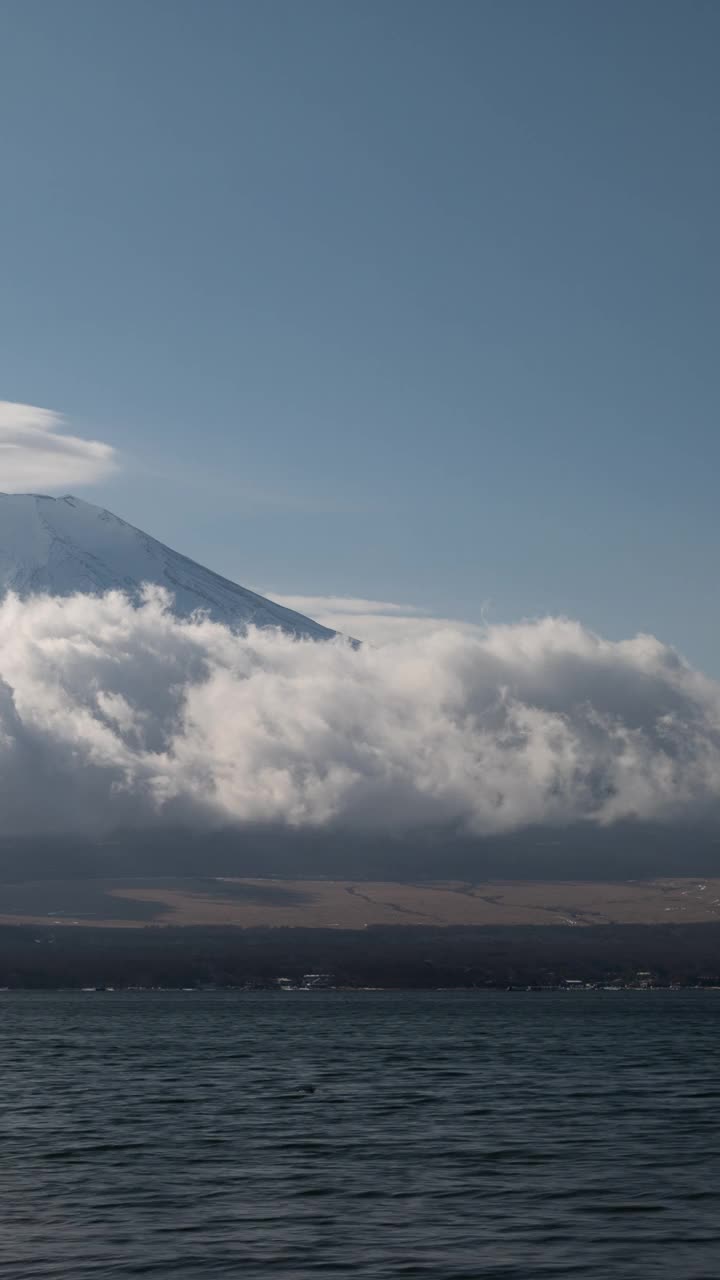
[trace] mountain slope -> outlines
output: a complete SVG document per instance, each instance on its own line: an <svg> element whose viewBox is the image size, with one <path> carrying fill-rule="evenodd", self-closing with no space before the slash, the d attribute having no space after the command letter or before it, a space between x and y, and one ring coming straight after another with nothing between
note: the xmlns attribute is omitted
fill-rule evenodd
<svg viewBox="0 0 720 1280"><path fill-rule="evenodd" d="M276 626L295 635L316 639L332 637L334 633L302 615L285 608L218 575L173 550L105 510L71 496L58 498L27 494L0 495L0 596L12 591L22 597L42 593L65 596L77 593L96 594L118 589L138 600L143 583L159 584L173 594L175 612L182 617L202 609L214 620L236 628L253 624L260 627Z"/></svg>

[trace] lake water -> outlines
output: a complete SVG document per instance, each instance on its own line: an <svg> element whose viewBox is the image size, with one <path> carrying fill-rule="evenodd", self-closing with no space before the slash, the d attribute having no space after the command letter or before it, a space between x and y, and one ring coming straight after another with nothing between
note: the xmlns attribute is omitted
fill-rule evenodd
<svg viewBox="0 0 720 1280"><path fill-rule="evenodd" d="M720 1273L720 995L711 992L541 993L318 993L9 993L0 995L0 1275L10 1280L133 1276L259 1279L460 1277L715 1280Z"/></svg>

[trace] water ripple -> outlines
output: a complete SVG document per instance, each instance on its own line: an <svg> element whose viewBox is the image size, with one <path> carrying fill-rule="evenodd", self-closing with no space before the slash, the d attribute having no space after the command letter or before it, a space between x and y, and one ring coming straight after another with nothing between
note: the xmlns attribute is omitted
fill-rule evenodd
<svg viewBox="0 0 720 1280"><path fill-rule="evenodd" d="M0 999L0 1194L3 1211L0 1276L13 1280L242 1277L246 1280L360 1276L380 1280L419 1277L453 1280L608 1279L708 1280L719 1273L720 1088L720 1001L711 993L629 993L578 997L513 993L315 993L309 998L278 994L1 994Z"/></svg>

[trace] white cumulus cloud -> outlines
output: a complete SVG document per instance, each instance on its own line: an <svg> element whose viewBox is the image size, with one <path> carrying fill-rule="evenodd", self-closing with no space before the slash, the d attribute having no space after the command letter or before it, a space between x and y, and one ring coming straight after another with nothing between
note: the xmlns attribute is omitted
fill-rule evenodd
<svg viewBox="0 0 720 1280"><path fill-rule="evenodd" d="M116 466L116 452L111 446L97 441L83 439L66 432L64 416L51 410L7 401L0 401L0 492L17 492L63 489L95 483L110 474Z"/></svg>
<svg viewBox="0 0 720 1280"><path fill-rule="evenodd" d="M477 834L516 830L528 824L611 823L620 819L677 820L720 813L720 686L691 668L674 651L648 635L611 643L568 620L552 618L522 625L443 630L356 649L344 641L297 641L278 631L253 629L241 636L210 620L176 620L163 593L155 588L137 608L119 593L97 597L6 599L0 606L0 833L82 830L92 831L186 821L194 826L268 822L299 826L395 831L446 824Z"/></svg>

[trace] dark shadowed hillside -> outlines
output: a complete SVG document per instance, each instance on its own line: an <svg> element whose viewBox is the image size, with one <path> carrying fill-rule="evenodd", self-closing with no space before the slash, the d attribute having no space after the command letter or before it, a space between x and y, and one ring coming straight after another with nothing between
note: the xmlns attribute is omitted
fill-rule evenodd
<svg viewBox="0 0 720 1280"><path fill-rule="evenodd" d="M535 879L609 880L674 875L720 875L720 831L714 828L624 823L602 828L589 823L561 829L533 829L476 840L430 830L398 838L344 831L295 831L264 827L194 833L178 829L121 833L99 842L77 837L14 838L0 841L0 881L59 880L69 878L147 876L329 876L335 878L399 880L434 879Z"/></svg>

